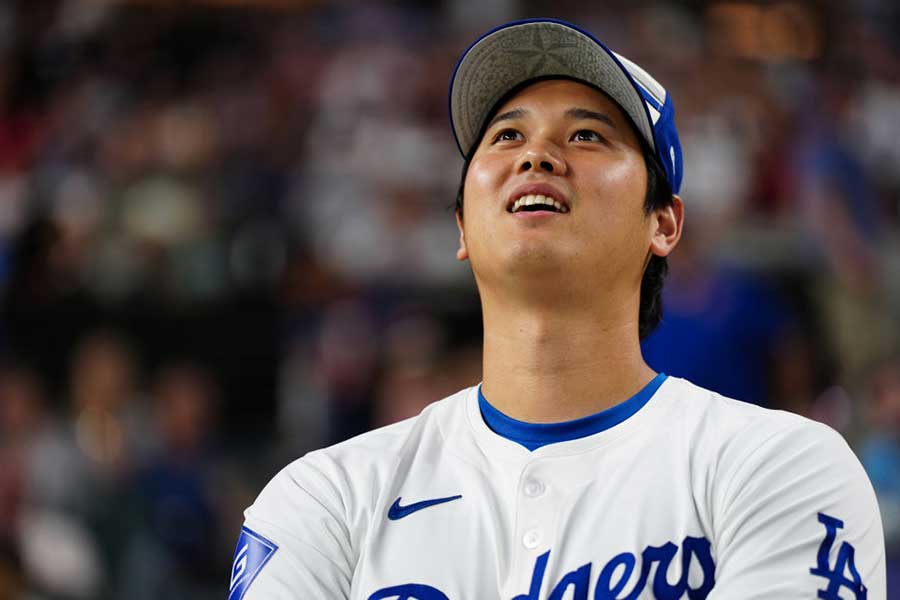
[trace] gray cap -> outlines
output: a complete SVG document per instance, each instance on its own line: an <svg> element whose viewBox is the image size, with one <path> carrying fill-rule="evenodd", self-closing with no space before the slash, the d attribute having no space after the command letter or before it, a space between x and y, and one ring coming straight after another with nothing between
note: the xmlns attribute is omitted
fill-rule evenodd
<svg viewBox="0 0 900 600"><path fill-rule="evenodd" d="M674 121L674 108L665 88L639 66L612 51L589 33L569 23L551 19L535 19L505 24L486 33L472 44L459 59L450 86L449 102L452 128L459 148L464 156L468 156L477 142L486 120L498 102L519 85L538 78L563 77L581 81L600 89L616 102L630 118L642 136L659 157L673 191L677 193L682 179L682 163L681 150Z"/></svg>

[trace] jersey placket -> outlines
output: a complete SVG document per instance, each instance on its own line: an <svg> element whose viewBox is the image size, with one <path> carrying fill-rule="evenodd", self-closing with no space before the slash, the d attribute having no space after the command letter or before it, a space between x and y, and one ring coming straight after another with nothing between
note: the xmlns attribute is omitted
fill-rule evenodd
<svg viewBox="0 0 900 600"><path fill-rule="evenodd" d="M513 570L517 575L509 581L504 596L511 598L515 596L537 600L553 542L557 538L558 518L558 508L563 500L557 487L554 483L546 462L539 459L529 461L521 470L516 492L516 513L514 539L511 545Z"/></svg>

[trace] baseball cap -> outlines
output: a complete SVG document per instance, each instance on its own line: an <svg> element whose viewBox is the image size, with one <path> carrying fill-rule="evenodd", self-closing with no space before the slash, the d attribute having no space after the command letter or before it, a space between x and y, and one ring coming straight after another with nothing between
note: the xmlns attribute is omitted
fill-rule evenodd
<svg viewBox="0 0 900 600"><path fill-rule="evenodd" d="M478 140L484 123L498 102L517 86L534 79L558 77L573 79L600 89L616 102L630 118L640 134L657 154L673 192L678 193L682 178L682 153L674 119L674 104L666 89L638 65L611 50L591 34L575 25L557 19L530 19L504 24L485 33L464 52L457 63L450 85L449 97L451 124L457 144L464 157L468 157Z"/></svg>

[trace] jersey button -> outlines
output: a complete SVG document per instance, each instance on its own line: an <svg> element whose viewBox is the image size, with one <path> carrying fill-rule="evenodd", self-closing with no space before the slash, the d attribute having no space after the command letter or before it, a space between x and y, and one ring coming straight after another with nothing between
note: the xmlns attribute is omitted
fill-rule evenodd
<svg viewBox="0 0 900 600"><path fill-rule="evenodd" d="M545 491L545 487L540 481L534 480L528 480L524 486L524 494L528 497L532 497L532 498L540 496Z"/></svg>
<svg viewBox="0 0 900 600"><path fill-rule="evenodd" d="M526 548L531 549L535 549L540 543L541 539L541 535L540 531L536 530L529 530L524 534L523 539L523 544Z"/></svg>

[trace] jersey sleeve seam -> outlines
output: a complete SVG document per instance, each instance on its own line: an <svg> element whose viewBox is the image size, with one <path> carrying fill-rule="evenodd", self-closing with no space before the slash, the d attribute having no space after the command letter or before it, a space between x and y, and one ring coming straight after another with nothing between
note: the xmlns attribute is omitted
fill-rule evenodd
<svg viewBox="0 0 900 600"><path fill-rule="evenodd" d="M388 476L381 488L377 486L372 486L370 493L369 504L372 508L371 518L373 523L378 521L379 499L384 497L385 493L389 490L392 484L396 479L397 473L404 456L404 451L408 446L412 437L412 433L421 418L421 414L416 417L416 424L404 433L400 447L396 452L391 465ZM364 536L360 539L359 544L360 549L368 547L371 536L375 527L370 526L366 528ZM357 550L352 548L352 536L351 539L351 549L357 557L360 554Z"/></svg>
<svg viewBox="0 0 900 600"><path fill-rule="evenodd" d="M260 518L254 516L248 525L252 528L252 522L257 522L264 525L265 527L277 530L279 533L289 537L304 547L311 550L331 564L343 574L349 582L353 575L347 572L342 566L331 557L324 553L313 545L279 525L266 519ZM290 552L286 550L287 554L296 554ZM297 556L298 560L301 558Z"/></svg>
<svg viewBox="0 0 900 600"><path fill-rule="evenodd" d="M334 490L341 506L341 511L343 514L343 518L339 518L328 506L312 493L297 479L292 477L292 481L327 512L331 517L338 521L344 526L345 530L350 530L346 526L348 519L348 512L343 487L339 482ZM308 461L307 466L310 470L314 472L325 481L332 482L334 478L330 477L311 461ZM329 461L331 458L324 455Z"/></svg>
<svg viewBox="0 0 900 600"><path fill-rule="evenodd" d="M814 421L805 421L798 424L791 424L778 429L767 436L751 449L737 459L738 465L723 488L722 500L729 506L722 508L725 509L729 508L731 503L730 500L733 486L746 469L755 464L751 459L758 454L771 445L774 439L782 436L788 432L805 428L818 429L824 426ZM752 427L754 423L750 422L733 437L737 437Z"/></svg>
<svg viewBox="0 0 900 600"><path fill-rule="evenodd" d="M291 483L304 493L308 498L317 504L340 529L350 554L347 558L349 564L357 554L353 544L347 514L345 497L342 492L340 484L334 484L334 478L326 475L316 463L307 456L303 461L308 469L323 480L332 484L332 490L341 506L341 511L335 511L317 495L313 493L304 485L302 480L289 471L285 474L290 478ZM280 528L296 539L303 541L298 536L290 534L288 530ZM327 459L331 459L327 455L323 455ZM306 547L310 545L305 543Z"/></svg>

